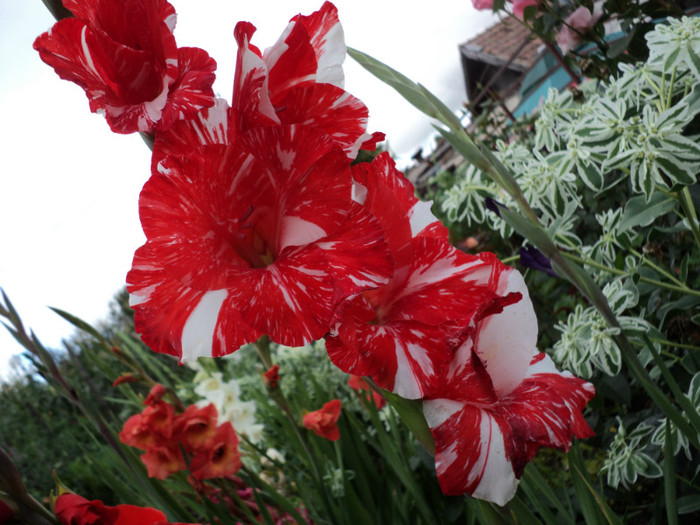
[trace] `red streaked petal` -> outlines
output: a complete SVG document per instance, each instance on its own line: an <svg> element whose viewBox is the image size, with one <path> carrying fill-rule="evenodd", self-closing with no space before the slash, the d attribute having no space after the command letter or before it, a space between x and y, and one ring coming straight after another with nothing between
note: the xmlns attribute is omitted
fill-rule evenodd
<svg viewBox="0 0 700 525"><path fill-rule="evenodd" d="M315 55L317 64L316 71L316 82L333 84L341 89L344 84L344 77L342 69L342 64L345 58L347 50L345 43L343 30L339 20L336 7L330 2L325 2L319 10L307 16L298 15L291 20L304 26Z"/></svg>
<svg viewBox="0 0 700 525"><path fill-rule="evenodd" d="M290 248L277 260L271 265L261 269L253 269L246 273L236 286L232 284L230 289L232 298L238 306L241 317L248 324L261 332L270 336L273 341L289 346L301 346L321 337L329 331L330 321L335 304L335 289L323 251L312 246L301 248Z"/></svg>
<svg viewBox="0 0 700 525"><path fill-rule="evenodd" d="M216 62L204 50L197 48L179 48L177 53L178 57L178 75L171 87L168 96L168 100L161 119L158 124L158 129L167 129L174 121L192 117L200 110L212 106L215 100L212 86L215 79Z"/></svg>
<svg viewBox="0 0 700 525"><path fill-rule="evenodd" d="M271 103L268 88L268 69L258 48L249 43L256 28L248 22L240 22L235 27L234 34L238 47L232 104L237 113L240 120L239 125L243 130L262 125L267 125L280 122Z"/></svg>
<svg viewBox="0 0 700 525"><path fill-rule="evenodd" d="M434 390L433 383L441 378L453 352L447 341L447 335L444 329L411 322L394 322L390 324L376 323L376 313L369 303L359 295L341 305L338 313L342 318L342 322L336 325L331 335L327 337L326 348L333 363L346 372L358 375L368 375L380 386L408 399L417 399Z"/></svg>
<svg viewBox="0 0 700 525"><path fill-rule="evenodd" d="M337 286L342 292L342 297L348 297L368 289L376 288L387 283L393 274L394 264L381 227L375 218L364 208L355 202L351 202L351 211L348 218L336 234L324 240L319 241L317 246L324 251Z"/></svg>
<svg viewBox="0 0 700 525"><path fill-rule="evenodd" d="M335 142L341 146L350 159L354 159L359 151L360 143L365 141L367 137L365 133L368 116L368 109L361 101L340 88L329 84L312 84L287 90L274 102L278 116L283 124L301 123L312 126L329 135Z"/></svg>
<svg viewBox="0 0 700 525"><path fill-rule="evenodd" d="M533 457L539 445L568 451L571 443L571 437L586 438L595 435L581 413L585 406L595 395L594 386L584 380L576 377L567 371L558 371L547 354L537 352L533 357L524 381L503 400L504 411L507 415L509 424L538 446L521 450L529 454L514 454L516 475L520 475L525 465ZM514 450L519 451L516 443Z"/></svg>
<svg viewBox="0 0 700 525"><path fill-rule="evenodd" d="M499 312L486 317L478 323L475 333L475 350L490 376L497 395L503 397L519 385L526 375L537 341L538 328L536 315L528 294L527 287L520 273L511 269L500 274L497 287L501 296L512 294L520 294L520 300L506 306Z"/></svg>
<svg viewBox="0 0 700 525"><path fill-rule="evenodd" d="M136 331L141 334L143 340L153 351L177 356L182 361L203 356L219 356L231 353L247 342L255 341L261 334L245 324L237 313L237 309L224 289L207 291L195 290L170 277L158 263L147 243L136 251L132 267L127 276L127 289L131 295L130 303L134 310Z"/></svg>
<svg viewBox="0 0 700 525"><path fill-rule="evenodd" d="M236 119L233 111L224 99L216 98L213 106L204 109L191 118L176 121L166 130L160 131L156 134L152 157L151 170L157 169L158 163L165 157L170 155L181 156L189 156L201 146L210 145L228 145L233 143L239 135L236 125Z"/></svg>
<svg viewBox="0 0 700 525"><path fill-rule="evenodd" d="M446 495L457 495L466 494L502 505L506 503L514 496L518 483L506 447L506 441L510 436L510 428L502 426L502 420L480 407L468 405L445 399L426 400L422 407L436 443L435 464L437 476L442 490Z"/></svg>
<svg viewBox="0 0 700 525"><path fill-rule="evenodd" d="M402 280L392 282L392 297L384 299L386 307L390 309L386 315L386 319L408 321L412 320L431 325L437 325L447 322L454 324L461 322L464 327L471 317L493 293L488 285L492 270L491 261L464 253L444 242L427 236L423 236L412 240L413 254L413 262Z"/></svg>
<svg viewBox="0 0 700 525"><path fill-rule="evenodd" d="M542 446L568 450L572 437L585 438L593 434L580 413L594 394L592 385L565 372L558 372L548 357L535 351L525 380L506 396L498 397L493 389L490 376L468 342L462 347L455 358L461 361L457 383L448 378L449 387L443 390L438 398L426 400L423 405L424 414L436 441L436 470L442 490L447 494L460 494L465 493L503 505L514 495L517 483L526 464Z"/></svg>
<svg viewBox="0 0 700 525"><path fill-rule="evenodd" d="M268 86L270 99L274 106L278 106L278 100L292 87L315 83L317 64L317 59L304 25L291 21L275 44L265 50L263 57L268 73Z"/></svg>
<svg viewBox="0 0 700 525"><path fill-rule="evenodd" d="M143 188L139 200L139 209L142 225L150 246L159 262L172 276L188 286L203 290L224 288L230 273L238 267L247 268L248 264L237 252L228 240L234 233L230 229L247 209L232 198L241 186L257 188L256 182L266 182L250 173L254 163L248 155L236 148L219 145L203 146L201 155L174 157L167 157L161 161ZM244 178L248 183L240 183Z"/></svg>

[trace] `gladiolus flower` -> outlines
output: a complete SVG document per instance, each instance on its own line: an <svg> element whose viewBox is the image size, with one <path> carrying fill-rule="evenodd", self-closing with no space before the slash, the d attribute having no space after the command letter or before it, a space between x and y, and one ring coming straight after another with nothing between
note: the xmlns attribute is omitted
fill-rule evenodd
<svg viewBox="0 0 700 525"><path fill-rule="evenodd" d="M349 297L336 311L336 322L325 343L332 362L344 371L354 375L369 376L381 387L408 399L417 399L424 396L440 378L452 355L452 341L477 308L495 293L489 284L503 267L492 254L466 255L448 244L448 230L430 213L430 203L417 201L412 186L396 168L389 154L381 154L371 163L356 164L353 172L365 205L379 221L395 262L394 274L388 284Z"/></svg>
<svg viewBox="0 0 700 525"><path fill-rule="evenodd" d="M347 158L329 138L303 126L271 126L252 129L230 144L210 144L163 157L140 195L140 217L148 241L135 255L133 267L127 278L138 331L153 350L178 356L181 360L229 354L264 333L280 344L298 347L326 334L339 297L385 283L393 268L381 228L373 217L352 199L352 180ZM210 115L211 121L226 122L225 107L219 120Z"/></svg>
<svg viewBox="0 0 700 525"><path fill-rule="evenodd" d="M227 476L236 472L240 469L241 465L240 455L238 449L238 439L232 425L228 422L219 426L213 439L210 445L206 450L198 451L194 456L190 465L190 471L193 477L200 480Z"/></svg>
<svg viewBox="0 0 700 525"><path fill-rule="evenodd" d="M89 100L91 112L103 112L112 131L119 133L150 132L167 128L177 119L192 115L214 103L212 87L216 63L203 50L196 48L177 48L173 33L176 17L174 9L166 0L63 0L63 4L75 16L57 22L50 31L39 36L33 45L44 62L51 66L61 78L72 81L84 89Z"/></svg>
<svg viewBox="0 0 700 525"><path fill-rule="evenodd" d="M126 421L122 430L119 435L121 441L128 445L145 450L155 446L161 446L169 442L173 432L174 410L171 405L162 401L151 403L146 407L142 413L132 416Z"/></svg>
<svg viewBox="0 0 700 525"><path fill-rule="evenodd" d="M423 403L423 411L436 443L436 470L439 483L444 493L450 495L467 494L502 505L512 498L525 465L542 446L568 450L572 436L582 438L594 435L580 413L594 394L593 386L567 372L557 372L550 358L536 350L537 323L525 285L519 273L512 271L504 274L500 280L502 295L481 310L471 322L464 342L457 351L437 391Z"/></svg>
<svg viewBox="0 0 700 525"><path fill-rule="evenodd" d="M155 446L148 448L146 452L141 455L141 460L147 466L148 476L163 480L173 474L187 468L187 466L178 442L171 442L160 446Z"/></svg>
<svg viewBox="0 0 700 525"><path fill-rule="evenodd" d="M183 414L178 415L174 424L174 434L188 452L209 448L217 432L217 420L218 416L216 407L211 403L201 408L196 405L190 405Z"/></svg>
<svg viewBox="0 0 700 525"><path fill-rule="evenodd" d="M319 410L307 413L303 417L303 423L304 427L312 431L317 435L332 441L337 441L340 437L340 432L336 422L339 418L341 410L341 401L336 399L327 403Z"/></svg>

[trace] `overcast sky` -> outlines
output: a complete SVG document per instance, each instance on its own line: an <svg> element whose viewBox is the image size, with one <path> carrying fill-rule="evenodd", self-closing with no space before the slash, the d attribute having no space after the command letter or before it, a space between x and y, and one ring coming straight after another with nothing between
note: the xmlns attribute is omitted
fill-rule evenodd
<svg viewBox="0 0 700 525"><path fill-rule="evenodd" d="M149 176L150 151L137 135L124 136L111 133L103 118L90 112L83 90L58 78L51 68L43 64L32 47L32 41L54 23L41 0L0 0L0 284L26 322L47 346L59 348L61 339L69 336L73 328L46 307L56 306L93 323L105 316L110 299L124 284L134 250L145 241L138 218L138 193ZM372 55L429 88L456 110L465 99L457 45L494 23L491 13L473 11L470 0L398 1L336 0L348 45ZM232 34L236 21L249 20L259 29L251 42L263 49L274 43L294 13L307 14L321 7L321 0L259 0L251 3L234 0L171 0L179 15L175 35L179 46L200 46L218 61L215 91L230 102L236 49ZM370 130L386 132L391 150L406 159L432 135L429 120L348 58L345 69L347 90L364 101L371 111ZM7 359L23 350L0 326L0 377L7 371Z"/></svg>

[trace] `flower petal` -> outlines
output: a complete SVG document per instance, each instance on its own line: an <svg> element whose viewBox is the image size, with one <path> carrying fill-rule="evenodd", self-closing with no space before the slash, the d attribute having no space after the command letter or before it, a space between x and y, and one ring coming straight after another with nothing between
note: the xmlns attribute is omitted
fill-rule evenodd
<svg viewBox="0 0 700 525"><path fill-rule="evenodd" d="M215 78L216 62L203 49L186 47L177 49L178 75L174 82L169 88L168 101L164 110L162 118L158 123L158 129L166 129L171 126L173 122L192 117L199 111L213 105L215 99L212 87Z"/></svg>
<svg viewBox="0 0 700 525"><path fill-rule="evenodd" d="M298 15L291 20L303 25L316 57L316 82L332 84L340 88L344 87L344 78L342 66L347 50L344 40L344 35L342 27L339 21L336 7L330 2L325 2L320 9L308 16Z"/></svg>
<svg viewBox="0 0 700 525"><path fill-rule="evenodd" d="M520 384L526 375L537 341L537 321L527 288L521 274L515 270L509 268L501 273L496 286L498 294L503 297L520 295L520 300L504 307L497 313L487 316L477 324L475 350L490 376L497 394L501 397L505 396Z"/></svg>
<svg viewBox="0 0 700 525"><path fill-rule="evenodd" d="M240 22L235 27L234 34L238 47L232 104L238 115L240 127L244 130L260 125L266 125L280 122L271 103L268 89L268 72L267 67L258 48L249 43L256 28L248 22Z"/></svg>
<svg viewBox="0 0 700 525"><path fill-rule="evenodd" d="M147 243L136 251L132 268L127 276L127 288L131 296L129 301L135 312L135 327L145 343L154 351L179 357L181 362L203 356L221 356L231 353L247 342L255 341L261 334L244 323L226 290L205 291L193 289L172 278L158 263Z"/></svg>

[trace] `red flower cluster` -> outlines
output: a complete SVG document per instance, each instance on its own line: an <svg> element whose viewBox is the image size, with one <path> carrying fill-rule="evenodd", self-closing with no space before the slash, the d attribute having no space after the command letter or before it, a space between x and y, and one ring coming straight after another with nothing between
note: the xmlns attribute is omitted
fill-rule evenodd
<svg viewBox="0 0 700 525"><path fill-rule="evenodd" d="M59 496L55 503L54 512L61 525L187 525L182 523L170 523L164 513L156 509L123 504L112 507L104 505L101 501L97 500L90 501L83 497L75 494L66 493Z"/></svg>
<svg viewBox="0 0 700 525"><path fill-rule="evenodd" d="M303 423L304 427L312 431L317 435L332 441L337 441L340 437L340 432L337 426L337 422L339 418L341 410L341 400L335 399L327 403L319 410L307 413L303 417Z"/></svg>
<svg viewBox="0 0 700 525"><path fill-rule="evenodd" d="M193 477L200 480L221 477L235 473L241 466L240 456L238 450L238 439L231 423L217 424L218 415L213 403L203 407L191 405L181 414L176 414L173 406L161 399L165 389L157 384L143 403L147 406L142 413L134 415L128 419L119 435L121 441L126 444L146 451L141 457L148 470L148 476L163 479L176 472L187 469L187 465L182 450L190 456L189 470Z"/></svg>
<svg viewBox="0 0 700 525"><path fill-rule="evenodd" d="M295 15L276 43L262 53L252 42L255 27L243 21L233 31L238 47L232 103L211 100L207 84L213 65L203 52L177 50L172 34L174 12L165 0L65 1L77 18L62 21L34 44L48 63L86 89L94 110L104 110L115 131L149 130L155 133L150 179L141 192L138 210L147 242L137 250L127 280L138 333L154 351L175 355L181 360L227 355L264 334L282 345L299 346L324 337L331 360L345 372L371 378L376 384L405 398L421 400L436 443L436 471L444 493L469 493L501 504L512 497L525 464L542 445L567 450L572 437L591 435L580 413L593 394L592 385L555 369L550 360L536 349L537 323L523 278L489 253L468 255L450 245L448 232L430 212L430 203L420 202L387 153L370 162L351 165L360 148L373 148L381 134L366 134L367 107L343 89L342 65L346 51L337 11L329 1L309 16ZM147 452L142 456L151 476L164 477L185 467L180 446L193 456L189 468L200 479L235 471L240 463L233 427L216 425L215 410L191 407L181 416L154 394L143 413L128 420L120 437ZM305 416L303 424L325 438L338 439L339 400ZM277 377L272 369L265 376L271 388Z"/></svg>

